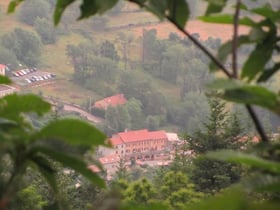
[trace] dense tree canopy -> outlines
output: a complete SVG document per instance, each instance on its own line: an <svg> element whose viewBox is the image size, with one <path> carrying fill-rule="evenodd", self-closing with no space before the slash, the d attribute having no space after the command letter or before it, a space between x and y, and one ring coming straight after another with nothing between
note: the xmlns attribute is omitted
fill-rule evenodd
<svg viewBox="0 0 280 210"><path fill-rule="evenodd" d="M37 66L40 60L41 50L41 44L40 40L35 33L30 32L19 28L15 28L12 32L5 34L2 38L1 42L2 46L3 46L9 50L11 50L16 56L17 60L28 66Z"/></svg>

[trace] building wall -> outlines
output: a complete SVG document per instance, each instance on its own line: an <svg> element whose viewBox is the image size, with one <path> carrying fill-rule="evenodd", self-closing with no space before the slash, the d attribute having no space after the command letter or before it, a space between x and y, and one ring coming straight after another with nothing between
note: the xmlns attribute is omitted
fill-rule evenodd
<svg viewBox="0 0 280 210"><path fill-rule="evenodd" d="M126 145L126 154L141 153L143 153L151 151L162 151L166 149L167 147L167 139L151 139L147 140L139 141L128 143Z"/></svg>
<svg viewBox="0 0 280 210"><path fill-rule="evenodd" d="M126 154L126 145L124 144L119 144L114 146L115 152L115 154L122 156L125 156Z"/></svg>
<svg viewBox="0 0 280 210"><path fill-rule="evenodd" d="M15 92L16 90L16 88L6 85L0 85L5 87L5 89L0 90L0 97L3 97L9 94L11 94Z"/></svg>
<svg viewBox="0 0 280 210"><path fill-rule="evenodd" d="M0 67L0 75L5 75L5 67Z"/></svg>

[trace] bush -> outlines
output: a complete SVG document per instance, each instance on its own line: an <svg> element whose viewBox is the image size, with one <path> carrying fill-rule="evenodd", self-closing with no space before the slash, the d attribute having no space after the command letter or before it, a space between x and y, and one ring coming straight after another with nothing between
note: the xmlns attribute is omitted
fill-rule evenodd
<svg viewBox="0 0 280 210"><path fill-rule="evenodd" d="M54 44L56 41L56 36L55 31L51 22L44 18L42 18L38 17L37 19L36 17L35 26L34 24L35 29L40 36L43 44Z"/></svg>
<svg viewBox="0 0 280 210"><path fill-rule="evenodd" d="M17 60L27 66L37 66L40 61L41 47L41 43L39 38L35 33L31 32L18 28L17 28L13 31L8 33L3 36L1 42L2 46L9 50L16 55Z"/></svg>
<svg viewBox="0 0 280 210"><path fill-rule="evenodd" d="M98 117L105 118L105 110L104 109L100 109L95 107L93 107L91 113L92 111L92 114Z"/></svg>

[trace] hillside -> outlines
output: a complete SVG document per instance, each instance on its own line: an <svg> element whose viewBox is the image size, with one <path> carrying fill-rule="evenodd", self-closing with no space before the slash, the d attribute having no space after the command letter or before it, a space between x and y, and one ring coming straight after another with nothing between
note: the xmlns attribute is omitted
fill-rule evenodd
<svg viewBox="0 0 280 210"><path fill-rule="evenodd" d="M126 96L138 99L144 104L141 108L145 115L143 119L157 126L194 129L204 120L208 110L206 98L201 92L204 85L210 78L206 65L207 61L200 51L181 40L185 38L170 24L166 22L160 22L153 16L127 4L119 13L102 16L98 16L79 22L74 19L78 16L75 12L77 7L67 12L59 26L55 29L57 36L54 44L41 44L42 52L38 68L42 71L52 73L57 75L55 82L46 83L42 82L42 85L22 85L22 91L31 92L78 105L88 109L88 104L108 96L121 92L123 83L127 83ZM88 57L100 52L100 46L106 42L113 44L119 59L111 63L117 71L111 80L108 75L103 76L103 80L90 74L77 83L76 73L82 63L83 55L72 60L67 53L67 47L71 46L81 53L86 50L88 44L94 46L87 55ZM220 42L225 42L231 38L232 28L228 25L209 24L196 20L190 20L186 27L189 32L199 34L200 41L216 50ZM37 33L35 28L19 21L18 15L21 8L18 8L15 14L8 15L2 14L0 18L1 36L18 28ZM102 68L102 65L93 67L96 63L105 61L95 55L91 58L94 62L84 68L90 71L95 68ZM9 0L0 1L1 11L5 11ZM178 34L179 41L169 39L170 32ZM144 48L144 40L143 35L147 35L147 40L153 40ZM240 33L247 33L249 29L240 26ZM124 81L123 76L135 79L132 81ZM150 29L156 29L156 34L151 33ZM85 44L81 49L77 49L81 43ZM77 60L79 65L74 65L73 60ZM275 81L272 86L280 85ZM128 86L135 83L135 87ZM198 112L199 107L204 110ZM132 88L135 93L131 94ZM208 40L209 36L213 39ZM48 18L51 19L51 13Z"/></svg>
<svg viewBox="0 0 280 210"><path fill-rule="evenodd" d="M50 86L52 87L45 86L36 90L48 95L63 97L64 99L71 100L75 103L81 103L91 93L74 85L69 82L73 73L73 68L69 65L69 61L65 53L67 44L74 43L78 43L85 40L80 34L75 33L60 37L56 44L52 45L44 45L42 51L43 69L58 74L60 79L65 80L61 83ZM135 37L137 39L142 36L142 29L151 29L155 28L157 31L158 38L167 38L170 32L177 32L169 23L154 23L159 21L146 12L137 12L133 13L122 13L116 17L112 18L108 23L108 27L117 27L120 25L130 26L122 29L106 32L102 32L102 34L94 33L94 38L101 40L114 40L117 33L121 31L132 33ZM209 37L218 37L224 40L230 38L231 29L227 26L217 26L219 25L210 26L199 21L189 21L187 28L193 33L199 33L202 39L206 39ZM30 26L20 23L17 19L17 13L20 8L18 8L15 14L5 15L4 13L1 18L1 34L3 34L13 30L14 28L19 27L27 30L34 31ZM0 1L0 5L3 11L6 10L9 0ZM141 52L131 48L135 57L139 58ZM170 90L170 87L166 88L162 87L160 88L164 93L166 89ZM164 85L161 81L158 86ZM175 88L172 92L178 92ZM68 91L63 91L61 90L70 90ZM82 95L80 91L83 91ZM75 28L76 26L71 26Z"/></svg>

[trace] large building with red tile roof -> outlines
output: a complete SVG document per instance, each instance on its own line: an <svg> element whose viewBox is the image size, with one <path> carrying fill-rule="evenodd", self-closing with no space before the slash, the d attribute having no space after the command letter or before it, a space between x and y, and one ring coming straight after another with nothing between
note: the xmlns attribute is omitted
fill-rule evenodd
<svg viewBox="0 0 280 210"><path fill-rule="evenodd" d="M149 131L146 129L142 129L144 130L139 130L120 132L121 133L114 134L110 140L112 145L114 149L114 153L121 156L128 157L145 158L145 157L149 158L156 154L160 153L166 150L168 145L168 140L166 132L162 130L158 131Z"/></svg>
<svg viewBox="0 0 280 210"><path fill-rule="evenodd" d="M102 109L106 110L109 106L115 107L116 106L125 104L127 101L123 94L116 94L118 95L114 95L103 99L95 102L93 107L96 108Z"/></svg>
<svg viewBox="0 0 280 210"><path fill-rule="evenodd" d="M173 148L173 144L180 142L178 135L174 133L168 133L163 130L155 131L149 131L146 129L139 130L127 131L114 134L109 140L112 146L111 148L99 147L99 153L100 157L99 160L102 165L107 172L108 178L106 179L110 179L117 169L121 159L123 159L126 164L130 165L132 160L135 160L135 164L139 165L143 165L147 163L146 161L155 166L164 165L168 165L170 162L170 152Z"/></svg>

